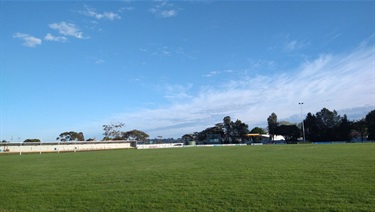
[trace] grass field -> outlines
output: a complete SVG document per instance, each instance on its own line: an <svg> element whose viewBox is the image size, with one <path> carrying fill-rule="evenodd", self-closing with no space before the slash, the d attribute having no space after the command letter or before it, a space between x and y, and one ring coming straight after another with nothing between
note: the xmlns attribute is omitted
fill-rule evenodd
<svg viewBox="0 0 375 212"><path fill-rule="evenodd" d="M201 147L148 150L121 150L88 152L10 155L0 155L0 211L149 211L283 211L375 211L375 143L362 144L302 145L278 145L223 147Z"/></svg>

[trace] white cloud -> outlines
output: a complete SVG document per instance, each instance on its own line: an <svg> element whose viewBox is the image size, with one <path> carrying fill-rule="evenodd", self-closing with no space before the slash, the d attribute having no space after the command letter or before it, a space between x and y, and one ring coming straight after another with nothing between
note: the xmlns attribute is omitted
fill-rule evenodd
<svg viewBox="0 0 375 212"><path fill-rule="evenodd" d="M207 74L204 74L203 76L208 78L213 77L220 74L225 73L231 73L234 71L229 69L228 70L218 71L212 71Z"/></svg>
<svg viewBox="0 0 375 212"><path fill-rule="evenodd" d="M130 11L135 10L135 7L122 7L118 10L120 13L126 11Z"/></svg>
<svg viewBox="0 0 375 212"><path fill-rule="evenodd" d="M86 6L86 9L83 11L78 11L82 14L87 16L92 17L99 20L102 19L112 20L121 19L121 16L119 14L112 12L104 12L102 13L96 12L96 10L92 8L90 8Z"/></svg>
<svg viewBox="0 0 375 212"><path fill-rule="evenodd" d="M174 5L170 3L167 2L169 1L158 1L158 4L155 4L149 11L157 16L165 18L173 17L177 15L178 13L176 9L174 9Z"/></svg>
<svg viewBox="0 0 375 212"><path fill-rule="evenodd" d="M20 33L18 32L13 35L14 38L19 38L23 40L23 45L29 47L36 47L38 45L42 44L42 40L33 36L29 35L30 34Z"/></svg>
<svg viewBox="0 0 375 212"><path fill-rule="evenodd" d="M50 33L47 33L45 37L44 38L45 40L50 41L64 42L67 41L67 38L63 36L55 36Z"/></svg>
<svg viewBox="0 0 375 212"><path fill-rule="evenodd" d="M312 44L311 43L309 40L303 39L293 38L293 36L287 33L280 33L274 37L274 41L276 41L276 44L271 46L269 49L269 50L273 51L277 49L277 50L281 50L287 53L295 53L308 47ZM280 44L280 40L282 41Z"/></svg>
<svg viewBox="0 0 375 212"><path fill-rule="evenodd" d="M288 52L289 52L302 49L308 46L309 46L309 42L300 41L294 40L290 40L292 41L287 41L284 45L284 50Z"/></svg>
<svg viewBox="0 0 375 212"><path fill-rule="evenodd" d="M298 41L295 40L291 41L287 43L286 42L285 48L290 51L296 49L297 47L297 42Z"/></svg>
<svg viewBox="0 0 375 212"><path fill-rule="evenodd" d="M86 58L87 62L96 64L100 64L105 63L105 60L104 59L93 56L89 56L87 57Z"/></svg>
<svg viewBox="0 0 375 212"><path fill-rule="evenodd" d="M303 113L311 112L315 113L325 107L331 110L343 110L348 108L365 107L374 103L374 54L373 47L358 48L348 55L322 55L314 60L302 63L297 69L288 72L271 75L244 76L240 79L229 79L225 85L218 85L201 87L197 93L192 91L192 83L185 86L173 86L168 89L165 96L167 100L173 99L171 106L155 109L145 109L130 113L116 114L110 119L123 121L127 123L127 127L146 131L152 137L160 135L164 137L179 137L186 133L202 130L217 123L222 121L223 117L228 115L234 119L239 119L248 124L250 128L266 122L267 117L273 112L277 114L280 120L293 121L298 120L288 120L288 117L299 117L300 109L298 102L304 102Z"/></svg>
<svg viewBox="0 0 375 212"><path fill-rule="evenodd" d="M221 72L217 71L212 71L207 74L203 75L203 76L208 78L211 77L212 77L219 74Z"/></svg>
<svg viewBox="0 0 375 212"><path fill-rule="evenodd" d="M172 17L177 15L177 11L175 10L164 10L160 11L160 14L161 16L166 18L167 17Z"/></svg>
<svg viewBox="0 0 375 212"><path fill-rule="evenodd" d="M175 101L179 102L188 100L193 97L189 95L189 92L190 90L193 86L194 85L190 83L186 85L176 84L173 85L169 84L163 85L163 89L165 93L165 95L164 97L170 101Z"/></svg>
<svg viewBox="0 0 375 212"><path fill-rule="evenodd" d="M49 27L52 29L58 30L59 33L66 36L71 36L75 37L79 39L84 39L83 34L76 25L71 23L67 23L63 21L64 22L56 23L49 24Z"/></svg>
<svg viewBox="0 0 375 212"><path fill-rule="evenodd" d="M172 54L171 50L166 46L161 46L163 47L154 47L153 51L152 51L151 55L156 56L166 57L167 56L171 56ZM147 52L147 50L148 49L142 49L139 51ZM146 51L142 51L145 50L146 50Z"/></svg>

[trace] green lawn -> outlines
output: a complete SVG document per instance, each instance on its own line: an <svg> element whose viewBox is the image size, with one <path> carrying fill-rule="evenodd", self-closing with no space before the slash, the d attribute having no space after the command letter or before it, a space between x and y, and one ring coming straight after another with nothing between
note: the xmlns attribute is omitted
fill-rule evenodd
<svg viewBox="0 0 375 212"><path fill-rule="evenodd" d="M362 144L302 145L272 145L258 146L212 147L141 150L121 150L88 152L10 155L0 155L0 211L156 211L291 211L375 211L375 143Z"/></svg>

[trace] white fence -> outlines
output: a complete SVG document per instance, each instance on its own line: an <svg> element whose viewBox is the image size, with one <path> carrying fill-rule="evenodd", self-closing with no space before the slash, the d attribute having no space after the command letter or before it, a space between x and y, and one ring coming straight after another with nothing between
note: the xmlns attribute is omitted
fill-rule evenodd
<svg viewBox="0 0 375 212"><path fill-rule="evenodd" d="M137 149L148 149L165 148L171 148L182 147L185 145L182 143L165 143L163 144L137 144Z"/></svg>
<svg viewBox="0 0 375 212"><path fill-rule="evenodd" d="M44 143L46 142L38 143L12 143L0 144L0 153L4 153L8 152L11 153L25 153L40 152L38 153L45 152L59 152L70 151L74 152L79 151L105 150L114 149L118 149L135 148L135 141L109 141L111 142L105 141L107 142L62 142Z"/></svg>
<svg viewBox="0 0 375 212"><path fill-rule="evenodd" d="M245 146L248 144L198 144L200 145L195 145L195 147L213 147L228 146Z"/></svg>

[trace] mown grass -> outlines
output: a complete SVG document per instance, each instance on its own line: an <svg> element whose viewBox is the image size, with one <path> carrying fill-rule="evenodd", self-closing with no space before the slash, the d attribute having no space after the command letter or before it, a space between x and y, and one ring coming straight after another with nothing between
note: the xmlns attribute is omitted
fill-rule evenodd
<svg viewBox="0 0 375 212"><path fill-rule="evenodd" d="M89 152L11 155L0 155L0 211L374 211L375 205L375 143L365 144L316 145L277 145L259 146L186 148L145 150L121 150Z"/></svg>

